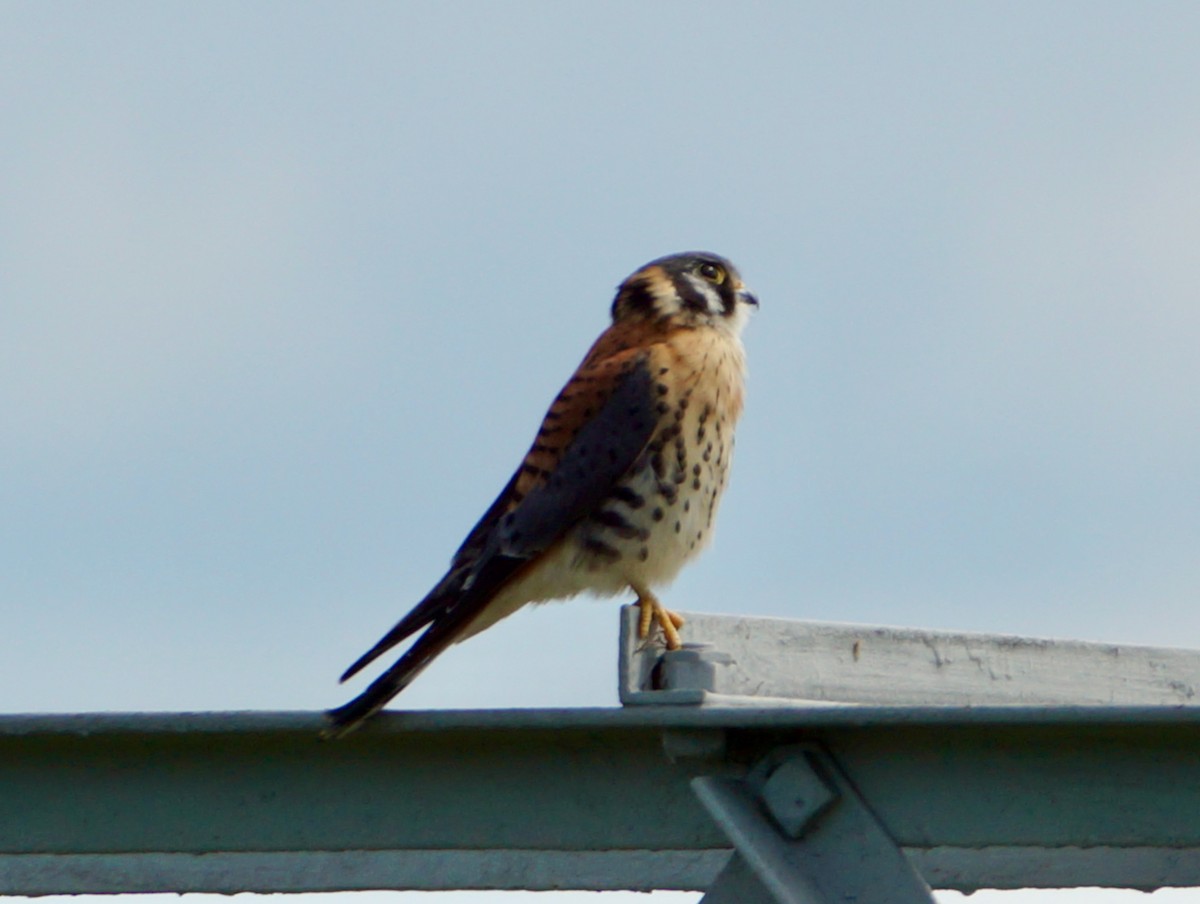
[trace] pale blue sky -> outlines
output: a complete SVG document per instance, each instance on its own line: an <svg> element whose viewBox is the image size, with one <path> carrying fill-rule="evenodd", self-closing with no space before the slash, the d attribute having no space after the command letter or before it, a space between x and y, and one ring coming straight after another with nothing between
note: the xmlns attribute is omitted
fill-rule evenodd
<svg viewBox="0 0 1200 904"><path fill-rule="evenodd" d="M344 701L335 676L423 593L514 468L549 402L605 322L614 286L635 267L666 252L705 247L733 258L763 303L746 336L751 375L734 474L713 548L663 596L681 609L1200 647L1200 258L1195 247L1200 215L1200 6L1185 3L645 4L10 3L0 5L0 477L1 711L316 709ZM520 614L444 657L398 701L412 708L614 704L616 603L580 601Z"/></svg>

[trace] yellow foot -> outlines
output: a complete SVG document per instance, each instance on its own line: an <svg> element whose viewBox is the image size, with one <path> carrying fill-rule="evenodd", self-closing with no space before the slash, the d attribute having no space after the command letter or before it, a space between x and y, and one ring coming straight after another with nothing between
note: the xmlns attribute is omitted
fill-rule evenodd
<svg viewBox="0 0 1200 904"><path fill-rule="evenodd" d="M682 648L682 641L678 629L684 625L685 621L682 616L663 607L655 596L646 589L633 587L638 596L637 603L640 610L639 616L638 637L644 640L648 638L653 625L657 624L661 630L668 650L676 650Z"/></svg>

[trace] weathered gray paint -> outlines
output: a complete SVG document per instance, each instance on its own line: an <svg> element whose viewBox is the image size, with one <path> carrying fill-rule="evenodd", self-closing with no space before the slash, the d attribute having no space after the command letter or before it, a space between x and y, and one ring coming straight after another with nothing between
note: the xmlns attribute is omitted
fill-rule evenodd
<svg viewBox="0 0 1200 904"><path fill-rule="evenodd" d="M1197 654L852 627L813 626L689 615L688 632L714 640L716 648L669 655L660 676L685 685L672 691L647 689L654 657L634 644L627 612L620 668L625 709L387 713L342 742L318 741L322 718L316 713L228 713L152 715L0 716L0 894L147 891L317 891L372 888L705 889L724 874L712 900L735 899L749 880L728 864L731 842L691 787L736 787L782 748L807 743L828 756L878 822L879 837L893 839L929 884L938 888L1104 886L1146 888L1200 884L1200 708L1193 703ZM977 705L929 705L950 698Z"/></svg>
<svg viewBox="0 0 1200 904"><path fill-rule="evenodd" d="M1200 705L1200 653L1189 650L843 624L688 613L681 633L686 649L666 654L636 638L636 607L623 609L620 660L620 687L622 703L661 705L666 703L736 705L749 696L762 706L772 701L785 706L799 701L851 704L1046 705ZM651 673L662 657L656 683Z"/></svg>
<svg viewBox="0 0 1200 904"><path fill-rule="evenodd" d="M414 850L410 851L329 851L183 854L171 853L89 855L0 855L0 892L31 895L82 892L94 893L197 892L232 894L243 892L294 893L394 888L432 891L452 889L547 890L584 888L594 890L698 889L708 887L730 857L728 851L602 851L588 852L541 850Z"/></svg>
<svg viewBox="0 0 1200 904"><path fill-rule="evenodd" d="M744 904L832 904L849 901L858 904L935 904L930 889L827 753L815 745L795 745L772 752L745 780L708 776L695 777L691 783L702 803L734 844L735 857L713 883L701 904L738 900Z"/></svg>
<svg viewBox="0 0 1200 904"><path fill-rule="evenodd" d="M342 742L319 742L319 714L0 716L0 890L10 893L173 890L518 887L545 888L703 888L723 863L729 843L688 788L697 775L737 775L783 743L814 742L829 750L885 827L935 888L1095 885L1146 887L1200 881L1200 711L1192 708L1012 708L892 707L731 709L674 706L584 710L392 713ZM671 762L662 748L666 731L710 737L724 730L726 761L711 759L712 743Z"/></svg>

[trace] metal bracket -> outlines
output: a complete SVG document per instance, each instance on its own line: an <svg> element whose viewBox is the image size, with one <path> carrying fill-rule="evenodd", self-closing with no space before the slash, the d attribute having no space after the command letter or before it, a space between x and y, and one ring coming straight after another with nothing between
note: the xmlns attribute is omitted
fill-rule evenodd
<svg viewBox="0 0 1200 904"><path fill-rule="evenodd" d="M685 613L684 648L672 651L638 637L638 609L631 605L622 610L619 691L624 705L784 706L842 705L946 705L1200 706L1200 652L1194 651L964 633Z"/></svg>
<svg viewBox="0 0 1200 904"><path fill-rule="evenodd" d="M743 780L704 775L691 780L694 792L735 847L734 856L706 893L700 904L832 904L849 901L859 904L934 904L931 891L831 757L817 745L801 745L773 751Z"/></svg>

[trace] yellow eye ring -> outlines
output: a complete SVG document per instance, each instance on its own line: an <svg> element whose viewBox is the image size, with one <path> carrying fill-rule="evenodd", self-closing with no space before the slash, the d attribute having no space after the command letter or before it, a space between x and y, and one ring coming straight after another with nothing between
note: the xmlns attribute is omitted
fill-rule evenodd
<svg viewBox="0 0 1200 904"><path fill-rule="evenodd" d="M704 278L717 285L723 284L726 278L726 272L724 268L717 264L707 262L700 264L698 270L699 274Z"/></svg>

